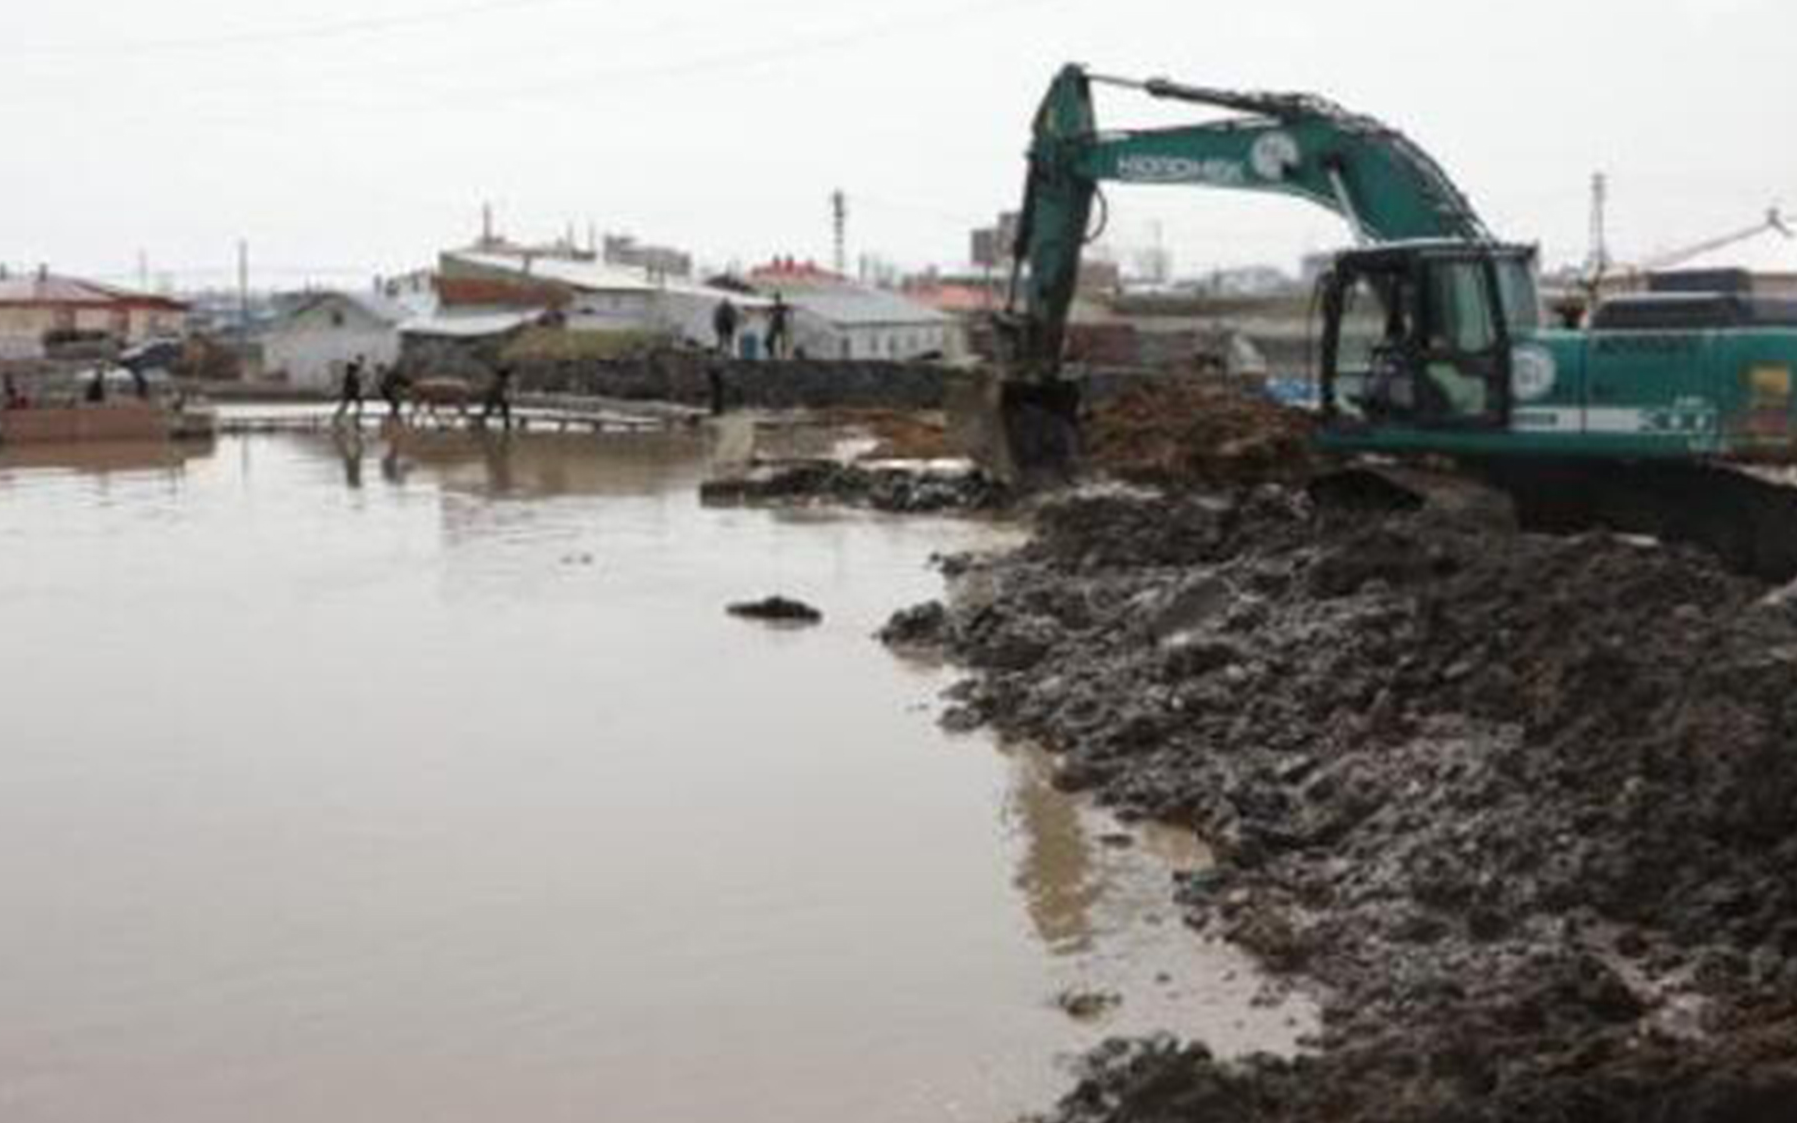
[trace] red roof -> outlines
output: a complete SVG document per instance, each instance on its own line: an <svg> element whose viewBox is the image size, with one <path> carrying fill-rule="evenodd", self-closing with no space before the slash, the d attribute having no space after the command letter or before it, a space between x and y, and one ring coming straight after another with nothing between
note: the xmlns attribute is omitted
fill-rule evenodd
<svg viewBox="0 0 1797 1123"><path fill-rule="evenodd" d="M946 284L920 285L907 290L906 295L911 299L949 314L966 315L999 310L1004 304L1003 296L994 290L974 285L947 283Z"/></svg>
<svg viewBox="0 0 1797 1123"><path fill-rule="evenodd" d="M80 307L133 308L184 312L187 306L181 302L155 295L134 292L89 281L43 273L0 277L0 307Z"/></svg>
<svg viewBox="0 0 1797 1123"><path fill-rule="evenodd" d="M799 261L793 258L777 258L767 264L754 268L749 275L751 282L766 284L780 283L807 284L847 284L848 278L819 266L815 261Z"/></svg>

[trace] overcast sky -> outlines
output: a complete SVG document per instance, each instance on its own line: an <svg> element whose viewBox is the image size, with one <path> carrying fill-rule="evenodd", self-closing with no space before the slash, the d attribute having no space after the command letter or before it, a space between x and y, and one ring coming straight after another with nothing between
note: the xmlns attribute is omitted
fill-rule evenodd
<svg viewBox="0 0 1797 1123"><path fill-rule="evenodd" d="M1361 0L1253 0L1236 6L1195 0L490 0L148 0L0 0L13 9L0 50L4 74L0 263L132 279L140 254L185 285L228 278L238 237L249 239L258 284L347 281L427 264L438 249L469 240L489 199L505 234L536 239L588 224L688 247L710 263L830 255L829 193L840 186L851 197L850 249L911 265L965 261L968 228L1017 203L1029 117L1054 69L1072 59L1111 72L1215 85L1316 91L1402 127L1442 161L1501 235L1542 243L1550 261L1584 256L1591 172L1611 175L1613 248L1625 258L1685 244L1753 221L1774 200L1797 205L1797 6L1786 0ZM1299 254L1346 240L1335 218L1297 202L1177 188L1115 190L1112 242L1125 251L1161 235L1182 272L1260 261L1291 267ZM1192 114L1119 93L1100 95L1105 124L1170 123Z"/></svg>

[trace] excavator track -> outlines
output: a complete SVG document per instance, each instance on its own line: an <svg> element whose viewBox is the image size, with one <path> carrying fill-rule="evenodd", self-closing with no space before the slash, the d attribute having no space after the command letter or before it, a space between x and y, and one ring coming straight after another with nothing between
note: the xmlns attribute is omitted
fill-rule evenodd
<svg viewBox="0 0 1797 1123"><path fill-rule="evenodd" d="M1540 533L1571 534L1602 530L1697 546L1714 554L1731 570L1779 584L1797 580L1797 487L1762 469L1717 462L1620 462L1589 460L1528 460L1509 458L1459 464L1456 470L1374 462L1349 465L1319 477L1310 487L1318 501L1340 509L1429 509Z"/></svg>
<svg viewBox="0 0 1797 1123"><path fill-rule="evenodd" d="M1756 468L1719 462L1639 462L1521 461L1488 462L1475 467L1477 474L1511 496L1520 524L1526 529L1563 533L1598 528L1700 546L1714 553L1732 570L1780 584L1797 579L1797 489Z"/></svg>

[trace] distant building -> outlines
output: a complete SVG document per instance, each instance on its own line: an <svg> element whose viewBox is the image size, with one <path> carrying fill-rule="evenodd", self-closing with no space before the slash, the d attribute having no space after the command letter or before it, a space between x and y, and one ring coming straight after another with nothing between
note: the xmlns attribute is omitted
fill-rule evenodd
<svg viewBox="0 0 1797 1123"><path fill-rule="evenodd" d="M993 314L1003 309L1006 294L999 286L944 279L922 278L909 283L904 290L904 295L910 299L945 314L965 319L972 319Z"/></svg>
<svg viewBox="0 0 1797 1123"><path fill-rule="evenodd" d="M996 224L990 227L977 228L971 232L970 241L971 259L976 266L992 269L1007 269L1013 258L1013 252L1020 225L1021 217L1019 212L1005 212L1000 215Z"/></svg>
<svg viewBox="0 0 1797 1123"><path fill-rule="evenodd" d="M792 351L816 359L903 361L924 358L958 358L966 352L966 330L959 317L901 293L854 283L814 262L780 257L751 271L747 281L766 298L778 295L793 308Z"/></svg>
<svg viewBox="0 0 1797 1123"><path fill-rule="evenodd" d="M607 234L603 239L603 259L606 263L641 270L653 276L685 279L693 275L693 261L690 255L674 248L640 243L633 237Z"/></svg>
<svg viewBox="0 0 1797 1123"><path fill-rule="evenodd" d="M61 338L104 337L126 347L158 338L176 338L183 334L187 305L167 297L135 292L84 280L56 275L44 269L23 276L0 273L0 358L30 359L42 357Z"/></svg>
<svg viewBox="0 0 1797 1123"><path fill-rule="evenodd" d="M776 257L767 263L751 269L747 277L748 283L758 290L789 289L847 286L853 283L848 277L825 268L810 259L802 261L792 257Z"/></svg>
<svg viewBox="0 0 1797 1123"><path fill-rule="evenodd" d="M713 317L720 302L729 297L742 315L738 344L753 353L765 328L766 300L700 283L652 275L643 270L594 260L589 257L461 250L440 255L438 288L446 298L455 293L465 302L469 292L482 287L495 307L531 304L552 310L568 330L656 333L699 346L714 344Z"/></svg>
<svg viewBox="0 0 1797 1123"><path fill-rule="evenodd" d="M376 294L353 294L335 291L300 294L283 302L284 308L262 338L263 369L268 376L283 379L296 388L327 391L337 386L348 363L360 356L368 365L391 364L399 358L401 326L411 317L405 306Z"/></svg>

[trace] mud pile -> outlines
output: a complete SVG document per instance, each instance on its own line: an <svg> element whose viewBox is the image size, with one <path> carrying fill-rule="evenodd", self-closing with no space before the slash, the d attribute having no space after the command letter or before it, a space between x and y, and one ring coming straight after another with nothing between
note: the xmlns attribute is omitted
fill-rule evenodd
<svg viewBox="0 0 1797 1123"><path fill-rule="evenodd" d="M866 433L878 443L860 458L869 461L924 461L953 459L961 455L950 439L942 413L929 411L882 409L836 409L822 412L821 419L828 424Z"/></svg>
<svg viewBox="0 0 1797 1123"><path fill-rule="evenodd" d="M953 563L960 597L895 617L889 642L937 645L974 670L946 720L1035 739L1060 755L1060 781L1131 814L1187 824L1216 844L1219 866L1177 886L1190 923L1248 946L1285 977L1322 988L1327 1016L1315 1056L1229 1068L1171 1042L1118 1043L1099 1053L1053 1120L1771 1120L1797 1117L1797 604L1694 553L1594 535L1567 539L1498 532L1433 513L1319 509L1304 492L1269 485L1221 497L1086 493L1043 510L1035 542L1007 558Z"/></svg>
<svg viewBox="0 0 1797 1123"><path fill-rule="evenodd" d="M1262 479L1301 480L1313 467L1312 437L1317 423L1314 415L1279 404L1263 396L1217 379L1151 379L1095 406L1084 430L1082 460L1093 470L1136 483L1222 485Z"/></svg>
<svg viewBox="0 0 1797 1123"><path fill-rule="evenodd" d="M905 468L881 468L822 460L767 465L702 483L700 501L713 506L754 505L838 505L867 508L890 513L920 514L959 511L998 510L1011 502L1009 490L976 471L928 471Z"/></svg>

